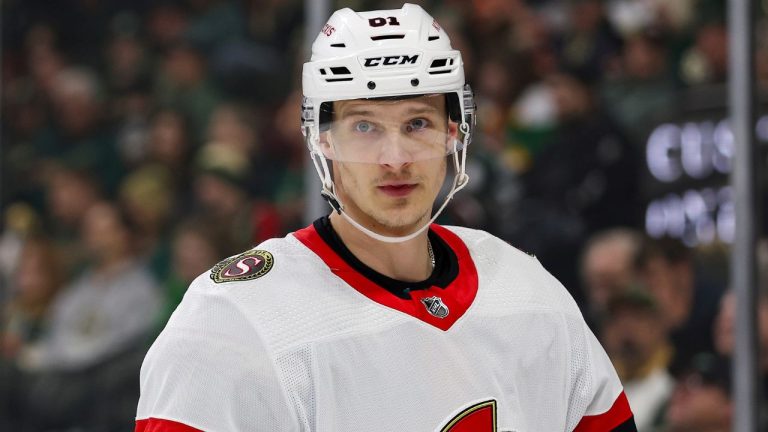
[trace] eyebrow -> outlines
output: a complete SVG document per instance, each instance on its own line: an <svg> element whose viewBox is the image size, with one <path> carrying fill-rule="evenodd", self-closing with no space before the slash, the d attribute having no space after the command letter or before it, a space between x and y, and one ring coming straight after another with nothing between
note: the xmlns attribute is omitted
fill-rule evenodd
<svg viewBox="0 0 768 432"><path fill-rule="evenodd" d="M369 110L359 109L355 109L353 108L343 113L343 117L360 116L374 116L373 112Z"/></svg>
<svg viewBox="0 0 768 432"><path fill-rule="evenodd" d="M414 107L408 108L405 112L406 115L415 115L440 112L439 110L432 106L425 106L423 107ZM362 116L375 116L376 114L370 110L354 108L350 108L350 109L343 113L343 117Z"/></svg>

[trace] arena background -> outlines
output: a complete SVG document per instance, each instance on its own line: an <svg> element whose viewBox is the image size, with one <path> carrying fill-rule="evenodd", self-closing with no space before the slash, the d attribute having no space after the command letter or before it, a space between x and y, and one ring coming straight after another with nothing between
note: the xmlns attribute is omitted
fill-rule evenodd
<svg viewBox="0 0 768 432"><path fill-rule="evenodd" d="M308 16L301 0L60 0L7 0L2 2L2 118L0 186L3 225L0 240L0 430L103 431L131 430L138 389L138 370L143 355L194 277L225 257L304 226L324 211L299 129L301 65L322 22L305 33ZM439 222L484 229L536 256L570 290L621 371L626 384L643 383L650 370L669 370L672 384L654 396L653 419L643 430L702 430L684 423L685 415L701 417L692 398L707 396L688 385L692 373L724 391L719 406L731 400L723 374L732 350L718 333L728 331L729 246L734 239L734 193L728 182L735 144L727 119L728 32L725 0L447 0L419 2L440 22L464 57L467 79L476 93L479 126L469 153L470 185L457 196ZM690 270L695 301L684 300L685 325L659 324L657 340L647 341L633 333L638 325L648 331L648 316L666 324L665 301L676 301L675 293L661 294L642 259L650 249L667 258L667 276ZM754 62L759 96L768 87L768 1L757 1ZM629 255L609 254L594 268L587 266L586 249L615 237L641 235ZM767 245L761 233L759 333L761 344L768 344ZM758 173L768 169L768 113L760 96L755 127ZM329 1L329 10L347 6L357 10L399 8L401 1ZM706 354L692 353L682 361L659 361L664 346L679 354L704 346ZM69 295L84 285L100 285L106 294L94 298ZM761 216L768 189L763 178L758 185ZM702 336L702 345L688 346L685 330ZM764 233L767 219L759 216L757 232ZM598 295L600 289L611 291L609 300ZM768 369L764 355L758 367Z"/></svg>

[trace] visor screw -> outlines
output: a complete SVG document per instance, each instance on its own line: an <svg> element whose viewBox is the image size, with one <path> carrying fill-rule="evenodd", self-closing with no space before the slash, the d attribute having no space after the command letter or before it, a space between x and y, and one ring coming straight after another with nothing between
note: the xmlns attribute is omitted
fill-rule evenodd
<svg viewBox="0 0 768 432"><path fill-rule="evenodd" d="M415 78L412 78L410 82L413 87L415 87L419 85L419 79Z"/></svg>
<svg viewBox="0 0 768 432"><path fill-rule="evenodd" d="M372 90L376 88L376 86L375 82L371 81L370 80L367 84L368 89Z"/></svg>

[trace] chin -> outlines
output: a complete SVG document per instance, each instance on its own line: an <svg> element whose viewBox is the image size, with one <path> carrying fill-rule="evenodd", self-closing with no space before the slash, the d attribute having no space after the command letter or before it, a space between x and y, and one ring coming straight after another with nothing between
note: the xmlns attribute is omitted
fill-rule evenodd
<svg viewBox="0 0 768 432"><path fill-rule="evenodd" d="M415 196L397 199L379 199L375 195L373 199L356 201L350 197L343 198L347 203L347 210L352 217L375 231L382 231L389 235L398 236L407 235L416 230L431 217L431 206L425 207L420 196Z"/></svg>
<svg viewBox="0 0 768 432"><path fill-rule="evenodd" d="M428 219L429 215L422 212L418 212L413 210L409 211L397 210L381 214L374 214L372 218L379 224L390 231L405 235L409 234L417 229Z"/></svg>

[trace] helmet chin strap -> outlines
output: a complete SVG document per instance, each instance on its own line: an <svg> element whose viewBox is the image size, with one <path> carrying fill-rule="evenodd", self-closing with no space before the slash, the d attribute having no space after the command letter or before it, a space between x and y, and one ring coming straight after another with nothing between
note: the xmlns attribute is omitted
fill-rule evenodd
<svg viewBox="0 0 768 432"><path fill-rule="evenodd" d="M461 123L460 128L464 134L463 138L462 149L458 150L456 145L458 140L453 139L453 158L455 173L451 190L447 195L442 204L431 219L417 230L405 236L388 236L377 233L364 226L358 222L344 210L344 206L335 191L335 186L332 180L327 160L321 151L314 153L312 159L316 170L322 181L323 187L321 194L336 212L343 216L349 223L362 232L372 238L387 243L399 243L413 239L426 230L439 216L456 193L465 187L469 180L468 176L465 171L466 165L466 155L467 147L470 141L469 124ZM319 164L315 156L320 160Z"/></svg>

